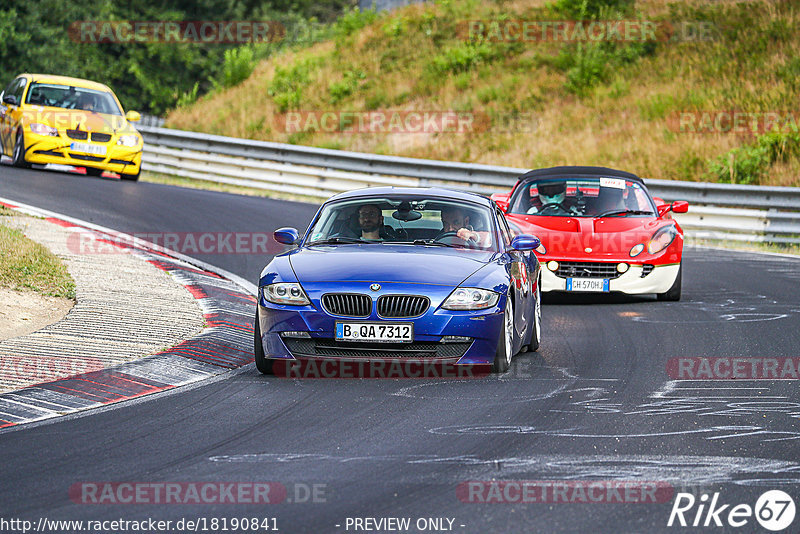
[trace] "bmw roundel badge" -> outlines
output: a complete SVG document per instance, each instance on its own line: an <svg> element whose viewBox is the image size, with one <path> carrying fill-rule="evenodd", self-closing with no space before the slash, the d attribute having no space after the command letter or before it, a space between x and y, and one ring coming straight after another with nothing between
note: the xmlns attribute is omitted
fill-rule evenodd
<svg viewBox="0 0 800 534"><path fill-rule="evenodd" d="M377 283L373 283L370 287L371 290L374 291L378 291L381 289L381 285Z"/></svg>

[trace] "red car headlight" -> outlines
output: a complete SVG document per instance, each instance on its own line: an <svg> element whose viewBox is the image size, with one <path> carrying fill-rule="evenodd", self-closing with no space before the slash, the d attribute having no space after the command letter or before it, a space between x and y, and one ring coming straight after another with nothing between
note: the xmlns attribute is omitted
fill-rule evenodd
<svg viewBox="0 0 800 534"><path fill-rule="evenodd" d="M647 249L650 254L656 254L667 248L674 240L677 235L677 230L672 224L661 228L657 231L655 233L648 243Z"/></svg>

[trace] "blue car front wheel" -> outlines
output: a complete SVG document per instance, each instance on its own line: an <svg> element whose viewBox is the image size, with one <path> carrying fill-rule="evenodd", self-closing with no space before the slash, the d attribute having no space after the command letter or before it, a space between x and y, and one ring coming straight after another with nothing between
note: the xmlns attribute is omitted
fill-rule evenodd
<svg viewBox="0 0 800 534"><path fill-rule="evenodd" d="M513 307L510 296L507 296L502 325L502 330L499 337L496 353L492 370L496 373L503 373L508 370L513 354L513 340L514 322Z"/></svg>
<svg viewBox="0 0 800 534"><path fill-rule="evenodd" d="M265 357L261 336L259 316L257 309L254 322L254 356L256 367L262 374L273 374L273 367L274 361Z"/></svg>

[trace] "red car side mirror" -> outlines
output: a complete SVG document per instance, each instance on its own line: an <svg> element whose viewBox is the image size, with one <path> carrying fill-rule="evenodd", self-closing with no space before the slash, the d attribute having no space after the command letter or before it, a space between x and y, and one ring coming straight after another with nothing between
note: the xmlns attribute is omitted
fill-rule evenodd
<svg viewBox="0 0 800 534"><path fill-rule="evenodd" d="M491 198L497 205L503 213L507 213L509 206L509 201L511 194L511 192L507 193L495 193L491 195Z"/></svg>
<svg viewBox="0 0 800 534"><path fill-rule="evenodd" d="M658 216L661 217L670 211L677 213L684 213L688 212L689 204L687 201L675 201L669 204L657 204Z"/></svg>
<svg viewBox="0 0 800 534"><path fill-rule="evenodd" d="M689 204L687 201L676 201L671 204L671 208L674 213L684 213L688 212Z"/></svg>

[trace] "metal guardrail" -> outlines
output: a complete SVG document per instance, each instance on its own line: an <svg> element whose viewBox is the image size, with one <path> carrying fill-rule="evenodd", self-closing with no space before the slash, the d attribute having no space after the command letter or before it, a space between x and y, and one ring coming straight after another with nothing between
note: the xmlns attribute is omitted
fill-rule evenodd
<svg viewBox="0 0 800 534"><path fill-rule="evenodd" d="M146 144L143 161L145 171L308 196L322 199L342 191L374 185L417 186L442 186L488 194L509 190L525 169L368 154L234 138L144 125L139 125ZM753 186L647 179L646 184L652 195L668 200L688 200L691 205L689 213L675 216L690 237L781 243L800 243L800 188Z"/></svg>
<svg viewBox="0 0 800 534"><path fill-rule="evenodd" d="M139 126L150 127L163 127L166 119L156 116L142 113L140 117L139 123L137 125L137 129L139 129Z"/></svg>

